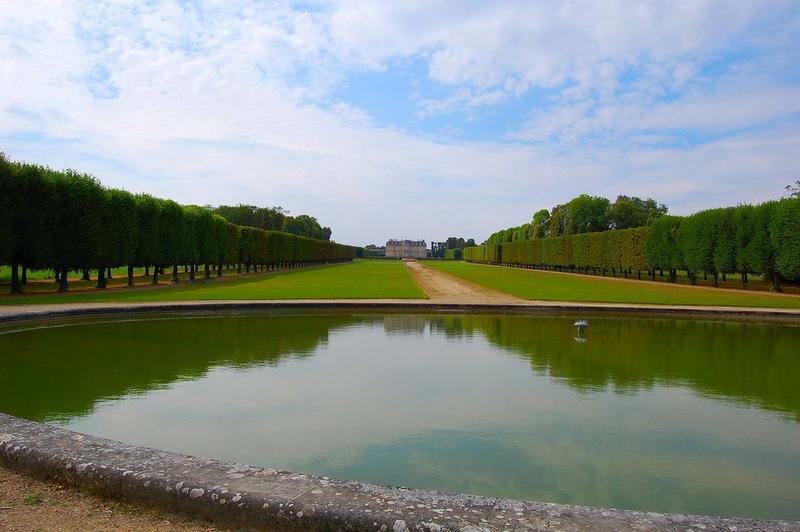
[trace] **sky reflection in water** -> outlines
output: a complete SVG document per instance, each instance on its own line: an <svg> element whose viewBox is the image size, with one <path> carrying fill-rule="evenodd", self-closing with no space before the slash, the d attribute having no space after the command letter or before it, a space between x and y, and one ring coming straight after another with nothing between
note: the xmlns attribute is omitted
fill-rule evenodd
<svg viewBox="0 0 800 532"><path fill-rule="evenodd" d="M92 321L49 329L0 331L0 410L26 418L52 422L71 429L143 445L278 468L391 484L516 498L661 511L800 519L800 327L791 324L605 317L592 317L585 344L574 341L573 318L560 316L486 315L303 314L223 316L173 320Z"/></svg>

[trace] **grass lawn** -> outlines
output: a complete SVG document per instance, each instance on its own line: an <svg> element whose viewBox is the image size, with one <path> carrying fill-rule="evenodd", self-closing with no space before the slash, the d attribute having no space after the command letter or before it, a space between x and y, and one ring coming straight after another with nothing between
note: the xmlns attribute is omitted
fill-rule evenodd
<svg viewBox="0 0 800 532"><path fill-rule="evenodd" d="M576 275L475 264L453 261L425 261L425 265L479 285L526 299L561 301L687 305L793 308L800 308L800 296L778 295L761 292L745 293L722 289L712 289L645 281L639 282L628 280Z"/></svg>
<svg viewBox="0 0 800 532"><path fill-rule="evenodd" d="M399 261L377 261L361 260L352 262L299 270L292 270L270 274L254 274L230 280L216 280L153 288L141 287L130 289L120 289L94 290L62 294L53 293L15 296L5 295L0 297L0 304L26 304L100 302L251 299L257 300L306 299L374 299L387 298L422 299L426 296L414 282L403 263ZM169 285L169 275L165 275L161 284Z"/></svg>

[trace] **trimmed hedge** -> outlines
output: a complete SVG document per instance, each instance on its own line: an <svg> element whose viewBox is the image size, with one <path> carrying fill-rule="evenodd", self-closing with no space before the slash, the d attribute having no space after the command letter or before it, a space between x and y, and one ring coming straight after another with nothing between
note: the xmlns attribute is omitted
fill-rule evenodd
<svg viewBox="0 0 800 532"><path fill-rule="evenodd" d="M749 274L763 275L778 291L782 280L800 280L800 199L792 198L754 206L746 205L730 208L706 210L688 217L662 216L649 226L630 229L578 234L552 238L541 238L465 248L464 257L466 261L559 270L621 273L627 276L635 271L639 278L645 270L653 279L657 270L667 270L674 282L678 270L687 271L690 281L695 283L697 275L712 276L716 286L720 274L741 273L744 288Z"/></svg>
<svg viewBox="0 0 800 532"><path fill-rule="evenodd" d="M10 264L12 272L11 293L21 291L20 269L55 270L60 290L67 290L68 271L98 269L98 287L104 289L107 269L127 266L129 284L133 285L133 268L138 267L152 268L153 284L168 265L172 267L173 280L177 281L178 265L185 266L193 280L199 265L203 265L206 278L210 276L212 267L221 276L223 264L246 265L247 270L296 266L315 263L349 260L355 257L355 247L283 233L233 225L207 208L183 205L144 194L135 195L123 190L104 188L94 177L69 170L60 172L41 166L10 162L0 153L0 264Z"/></svg>
<svg viewBox="0 0 800 532"><path fill-rule="evenodd" d="M446 249L444 257L446 260L463 260L463 250L459 248L454 249Z"/></svg>

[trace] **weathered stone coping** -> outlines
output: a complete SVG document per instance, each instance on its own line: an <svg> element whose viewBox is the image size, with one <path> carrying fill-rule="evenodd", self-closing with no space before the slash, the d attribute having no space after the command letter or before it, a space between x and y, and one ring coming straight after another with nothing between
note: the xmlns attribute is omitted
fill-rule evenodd
<svg viewBox="0 0 800 532"><path fill-rule="evenodd" d="M469 303L434 300L412 300L390 299L358 300L346 299L342 300L229 300L105 303L73 303L61 304L0 306L0 323L43 318L58 317L186 311L263 310L298 309L342 309L429 311L550 313L595 313L640 314L664 316L684 316L800 320L800 309L791 309L744 307L655 305L537 301L518 303Z"/></svg>
<svg viewBox="0 0 800 532"><path fill-rule="evenodd" d="M772 521L665 514L521 501L408 489L287 472L190 456L131 445L0 414L0 463L10 468L137 504L153 506L209 520L221 526L278 529L331 530L427 530L431 531L458 530L475 532L489 530L647 530L800 531L800 522Z"/></svg>

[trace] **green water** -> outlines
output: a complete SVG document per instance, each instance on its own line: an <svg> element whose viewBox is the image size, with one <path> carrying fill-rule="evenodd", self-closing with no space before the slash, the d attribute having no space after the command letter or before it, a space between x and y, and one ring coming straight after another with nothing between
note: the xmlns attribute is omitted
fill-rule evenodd
<svg viewBox="0 0 800 532"><path fill-rule="evenodd" d="M659 511L800 520L800 326L795 324L591 316L585 341L576 341L571 316L430 314L310 314L199 316L179 319L147 318L68 322L47 329L22 326L0 329L0 411L118 440L198 455L297 471L390 484L514 498Z"/></svg>

